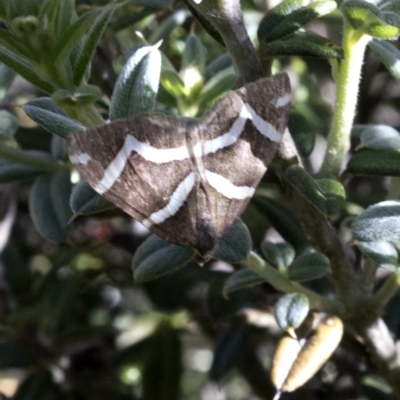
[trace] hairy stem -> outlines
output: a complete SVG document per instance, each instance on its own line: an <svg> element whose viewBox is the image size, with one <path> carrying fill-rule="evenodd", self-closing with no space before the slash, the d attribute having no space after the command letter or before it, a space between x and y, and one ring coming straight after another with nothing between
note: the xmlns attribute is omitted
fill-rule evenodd
<svg viewBox="0 0 400 400"><path fill-rule="evenodd" d="M336 101L331 130L328 139L328 145L321 170L321 174L325 176L339 176L343 159L350 146L350 135L355 115L361 70L363 62L365 48L371 37L353 30L349 24L345 22L343 40L344 58L340 66L337 75L336 88Z"/></svg>

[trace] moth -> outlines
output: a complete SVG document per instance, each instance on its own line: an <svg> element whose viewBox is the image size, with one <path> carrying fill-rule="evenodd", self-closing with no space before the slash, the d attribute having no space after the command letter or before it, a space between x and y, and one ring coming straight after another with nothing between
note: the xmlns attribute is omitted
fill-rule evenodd
<svg viewBox="0 0 400 400"><path fill-rule="evenodd" d="M199 122L189 123L175 117L157 113L144 114L111 122L99 127L77 132L68 136L67 143L69 158L86 181L99 193L166 241L194 248L199 260L208 261L218 241L244 210L277 150L287 124L291 93L289 78L283 73L250 83L237 90L229 92L208 111Z"/></svg>

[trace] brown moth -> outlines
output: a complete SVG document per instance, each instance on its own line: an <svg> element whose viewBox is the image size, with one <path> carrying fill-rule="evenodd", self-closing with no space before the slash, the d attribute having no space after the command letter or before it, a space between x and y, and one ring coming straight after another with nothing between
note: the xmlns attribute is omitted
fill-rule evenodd
<svg viewBox="0 0 400 400"><path fill-rule="evenodd" d="M213 249L220 238L242 213L278 148L287 123L291 94L289 78L283 73L248 84L240 89L229 92L208 111L198 123L190 124L174 117L158 113L144 114L135 117L117 120L96 128L80 131L70 135L66 141L70 159L84 178L98 192L165 240L179 245L192 246L201 260L209 259Z"/></svg>

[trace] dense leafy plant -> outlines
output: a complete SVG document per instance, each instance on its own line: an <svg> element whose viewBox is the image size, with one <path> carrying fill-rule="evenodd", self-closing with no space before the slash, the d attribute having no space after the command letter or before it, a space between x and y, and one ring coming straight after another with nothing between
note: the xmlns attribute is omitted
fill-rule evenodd
<svg viewBox="0 0 400 400"><path fill-rule="evenodd" d="M327 398L400 398L398 334L400 213L400 133L390 125L399 125L398 98L392 82L400 80L400 52L390 41L400 36L400 1L320 0L311 3L301 0L285 0L267 12L261 1L217 0L132 0L125 2L56 0L0 0L0 217L1 274L0 388L9 374L20 383L12 399L141 399L215 398L218 389L229 398L271 398L276 391L269 376L273 346L282 334L272 315L283 330L298 336L314 315L324 318L313 337L328 329L333 343L339 331L330 330L329 321L344 321L342 345L322 371L289 398L318 397L322 390ZM146 238L137 226L78 177L66 155L65 138L74 131L103 124L108 120L155 110L196 119L229 89L256 80L278 69L289 70L294 88L289 130L279 152L246 212L220 242L212 261L200 269L192 259L193 250L166 243L152 234ZM321 96L333 81L336 89L334 98ZM20 102L35 125L14 105ZM325 153L315 144L317 139L328 144Z"/></svg>

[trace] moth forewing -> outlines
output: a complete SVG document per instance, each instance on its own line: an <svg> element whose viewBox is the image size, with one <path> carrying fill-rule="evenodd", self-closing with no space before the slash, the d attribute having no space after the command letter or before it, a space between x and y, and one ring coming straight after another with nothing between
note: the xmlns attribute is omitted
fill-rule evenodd
<svg viewBox="0 0 400 400"><path fill-rule="evenodd" d="M176 118L160 114L148 114L114 121L103 126L72 134L67 138L67 146L70 159L82 175L95 190L164 239L175 244L192 246L201 258L208 259L218 240L235 221L243 211L276 151L286 126L290 99L290 83L286 74L280 74L273 77L260 80L228 94L214 105L197 125L187 124Z"/></svg>

